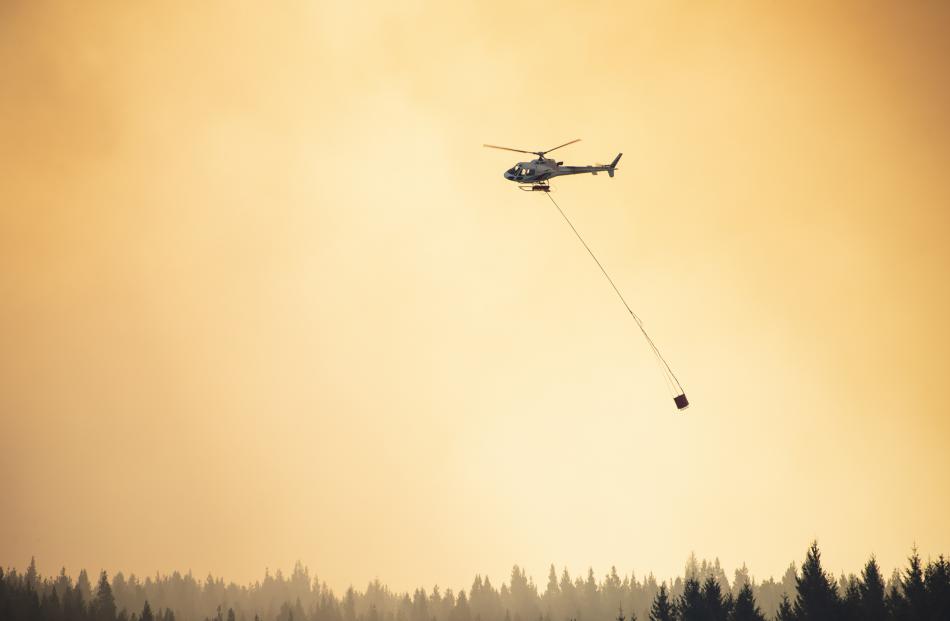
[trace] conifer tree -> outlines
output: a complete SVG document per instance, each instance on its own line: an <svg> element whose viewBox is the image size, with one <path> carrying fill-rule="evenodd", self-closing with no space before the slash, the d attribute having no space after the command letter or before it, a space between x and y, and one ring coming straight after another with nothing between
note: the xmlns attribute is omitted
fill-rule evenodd
<svg viewBox="0 0 950 621"><path fill-rule="evenodd" d="M765 618L757 606L750 583L744 583L735 599L732 609L729 616L729 621L765 621Z"/></svg>
<svg viewBox="0 0 950 621"><path fill-rule="evenodd" d="M797 580L797 593L794 606L795 617L800 621L829 621L837 618L840 601L833 578L826 574L821 566L820 555L817 542L813 542L807 552L805 561L802 566L801 575Z"/></svg>
<svg viewBox="0 0 950 621"><path fill-rule="evenodd" d="M925 573L925 586L927 594L929 612L931 620L950 619L950 563L941 555L938 560L929 563Z"/></svg>
<svg viewBox="0 0 950 621"><path fill-rule="evenodd" d="M139 621L155 621L153 613L147 599L144 604L142 612Z"/></svg>
<svg viewBox="0 0 950 621"><path fill-rule="evenodd" d="M112 590L106 572L103 570L100 575L95 601L95 617L97 621L116 621L116 606Z"/></svg>
<svg viewBox="0 0 950 621"><path fill-rule="evenodd" d="M560 592L556 570L554 564L550 564L547 586L543 596L544 605L546 610L549 615L555 615L560 618L558 606L560 599Z"/></svg>
<svg viewBox="0 0 950 621"><path fill-rule="evenodd" d="M27 588L36 590L38 581L38 575L35 562L35 557L31 557L30 562L24 577Z"/></svg>
<svg viewBox="0 0 950 621"><path fill-rule="evenodd" d="M701 588L699 582L694 578L688 578L685 582L683 592L679 599L679 603L677 607L679 618L683 621L705 621L704 616L704 603Z"/></svg>
<svg viewBox="0 0 950 621"><path fill-rule="evenodd" d="M887 614L885 603L885 588L878 564L873 556L865 566L858 584L858 588L860 596L860 618L864 621L885 621Z"/></svg>
<svg viewBox="0 0 950 621"><path fill-rule="evenodd" d="M723 597L720 584L716 577L709 575L703 584L702 591L703 608L704 612L703 616L706 621L727 621L729 611L732 603L731 596Z"/></svg>
<svg viewBox="0 0 950 621"><path fill-rule="evenodd" d="M737 568L734 572L734 578L732 586L732 593L737 596L744 586L751 583L751 577L747 567L744 562L741 568Z"/></svg>
<svg viewBox="0 0 950 621"><path fill-rule="evenodd" d="M892 584L885 602L889 618L894 619L903 619L906 615L906 601L897 584Z"/></svg>
<svg viewBox="0 0 950 621"><path fill-rule="evenodd" d="M861 592L858 580L852 575L848 581L846 581L845 594L841 604L842 619L845 621L862 621L861 600Z"/></svg>
<svg viewBox="0 0 950 621"><path fill-rule="evenodd" d="M41 619L41 606L38 593L28 585L26 587L26 611L25 618L32 621Z"/></svg>
<svg viewBox="0 0 950 621"><path fill-rule="evenodd" d="M788 596L783 594L782 599L779 605L776 616L776 621L797 621L793 607L788 598Z"/></svg>
<svg viewBox="0 0 950 621"><path fill-rule="evenodd" d="M13 618L13 606L12 587L8 587L2 567L0 567L0 618L5 619Z"/></svg>
<svg viewBox="0 0 950 621"><path fill-rule="evenodd" d="M86 570L82 568L77 579L76 588L79 593L81 601L86 605L90 604L92 599L91 586Z"/></svg>
<svg viewBox="0 0 950 621"><path fill-rule="evenodd" d="M649 621L674 621L676 618L676 612L668 594L665 582L661 586L652 604L649 616Z"/></svg>
<svg viewBox="0 0 950 621"><path fill-rule="evenodd" d="M65 567L62 567L59 574L54 583L54 589L57 591L57 595L61 603L65 604L67 594L72 584L71 579L67 576Z"/></svg>
<svg viewBox="0 0 950 621"><path fill-rule="evenodd" d="M72 588L67 584L62 597L63 617L68 621L83 619L86 617L86 612L85 607L79 587Z"/></svg>
<svg viewBox="0 0 950 621"><path fill-rule="evenodd" d="M905 613L908 619L915 621L927 621L927 595L923 579L923 573L920 557L915 546L912 551L912 555L908 560L910 565L902 582L905 605Z"/></svg>
<svg viewBox="0 0 950 621"><path fill-rule="evenodd" d="M62 618L62 608L57 594L55 589L49 589L44 596L41 604L42 612L42 618L46 621L60 621Z"/></svg>

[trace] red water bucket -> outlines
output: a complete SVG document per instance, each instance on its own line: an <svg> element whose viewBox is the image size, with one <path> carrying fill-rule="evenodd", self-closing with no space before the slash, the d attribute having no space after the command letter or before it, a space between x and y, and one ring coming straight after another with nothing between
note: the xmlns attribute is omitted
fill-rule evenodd
<svg viewBox="0 0 950 621"><path fill-rule="evenodd" d="M674 397L674 402L679 410L685 410L689 405L689 401L684 393Z"/></svg>

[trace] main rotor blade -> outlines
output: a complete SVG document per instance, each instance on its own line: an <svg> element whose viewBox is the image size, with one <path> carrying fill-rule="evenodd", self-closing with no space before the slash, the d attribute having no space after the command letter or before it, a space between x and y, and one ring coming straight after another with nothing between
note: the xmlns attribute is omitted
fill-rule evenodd
<svg viewBox="0 0 950 621"><path fill-rule="evenodd" d="M558 146L553 148L543 152L545 153L545 154L560 148L580 141L582 139L576 139Z"/></svg>
<svg viewBox="0 0 950 621"><path fill-rule="evenodd" d="M536 154L537 152L528 151L510 148L493 145L483 144L484 147L494 148L498 149L530 154Z"/></svg>

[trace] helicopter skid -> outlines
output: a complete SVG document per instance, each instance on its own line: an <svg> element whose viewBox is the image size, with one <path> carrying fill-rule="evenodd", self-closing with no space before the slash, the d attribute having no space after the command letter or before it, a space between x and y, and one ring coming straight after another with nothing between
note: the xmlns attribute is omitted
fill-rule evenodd
<svg viewBox="0 0 950 621"><path fill-rule="evenodd" d="M533 192L537 191L546 192L550 192L551 188L548 184L544 183L535 183L537 184L525 185L518 185L519 189L523 191L529 191Z"/></svg>

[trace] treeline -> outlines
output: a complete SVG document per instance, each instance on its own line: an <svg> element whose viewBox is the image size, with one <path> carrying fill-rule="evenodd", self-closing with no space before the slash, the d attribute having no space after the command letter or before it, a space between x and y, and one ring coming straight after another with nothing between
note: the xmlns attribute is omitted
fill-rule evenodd
<svg viewBox="0 0 950 621"><path fill-rule="evenodd" d="M487 579L477 575L469 590L416 589L413 593L394 593L376 579L360 593L351 587L338 596L298 562L290 576L266 573L263 580L244 587L209 576L201 582L189 574L158 575L141 580L133 575L115 574L110 581L103 571L94 586L83 569L75 581L62 570L57 577L40 577L32 561L24 573L0 569L0 621L555 621L608 621L623 616L625 621L755 621L769 619L780 621L950 621L950 564L942 557L924 564L915 550L903 571L896 570L886 581L873 557L858 575L842 576L836 580L822 568L817 543L810 547L800 571L792 564L781 580L754 581L743 565L730 581L718 562L699 561L691 555L682 577L660 582L651 574L641 580L632 575L621 577L614 568L599 582L591 570L585 577L572 578L565 569L559 575L552 566L543 590L516 565L508 581L497 588Z"/></svg>
<svg viewBox="0 0 950 621"><path fill-rule="evenodd" d="M902 573L898 572L888 588L874 557L869 560L859 576L842 577L838 583L822 568L817 544L812 544L808 551L800 573L796 575L794 592L784 595L772 618L781 621L950 621L950 564L942 556L924 566L916 550L909 559L909 567ZM737 595L724 593L717 579L709 578L702 582L693 577L687 577L682 594L676 597L669 596L663 584L653 603L648 618L652 621L765 621L767 617L758 606L752 585L744 584Z"/></svg>

